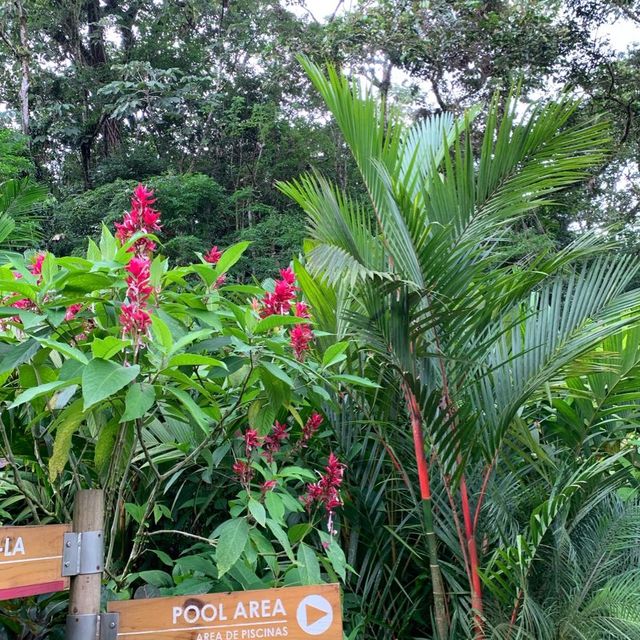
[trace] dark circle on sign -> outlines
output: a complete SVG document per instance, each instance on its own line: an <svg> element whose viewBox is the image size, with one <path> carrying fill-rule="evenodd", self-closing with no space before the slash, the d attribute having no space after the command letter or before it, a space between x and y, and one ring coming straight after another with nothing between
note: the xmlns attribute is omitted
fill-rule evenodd
<svg viewBox="0 0 640 640"><path fill-rule="evenodd" d="M185 608L189 606L194 606L200 609L201 608L205 605L204 601L196 598L189 598L185 600L184 606Z"/></svg>

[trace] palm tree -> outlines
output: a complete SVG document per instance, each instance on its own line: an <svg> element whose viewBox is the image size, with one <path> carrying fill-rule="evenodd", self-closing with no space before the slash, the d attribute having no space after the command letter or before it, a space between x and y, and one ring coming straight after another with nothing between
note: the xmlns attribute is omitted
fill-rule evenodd
<svg viewBox="0 0 640 640"><path fill-rule="evenodd" d="M23 249L34 246L40 240L38 207L47 196L47 189L35 183L27 178L22 179L10 179L0 184L0 251Z"/></svg>
<svg viewBox="0 0 640 640"><path fill-rule="evenodd" d="M440 640L450 636L448 599L434 520L434 498L442 513L445 503L457 537L457 555L468 583L468 610L475 639L487 637L477 536L487 489L505 442L525 405L585 353L638 319L640 294L626 291L639 265L634 257L611 254L610 245L595 234L584 236L565 249L549 255L532 255L512 265L503 244L511 227L539 207L550 204L552 194L580 180L605 157L608 127L601 123L571 125L578 105L566 96L553 103L536 105L521 115L516 92L502 105L497 98L490 105L479 150L475 150L471 130L474 112L457 121L447 113L408 126L398 114L382 110L374 96L328 67L327 73L304 58L302 64L335 119L354 158L369 199L359 202L315 172L279 187L308 213L310 238L306 245L307 269L334 290L343 318L371 351L402 395L413 438L434 602L435 633ZM563 494L568 500L582 483L604 469L587 466L576 471ZM550 522L556 511L549 509L545 513Z"/></svg>

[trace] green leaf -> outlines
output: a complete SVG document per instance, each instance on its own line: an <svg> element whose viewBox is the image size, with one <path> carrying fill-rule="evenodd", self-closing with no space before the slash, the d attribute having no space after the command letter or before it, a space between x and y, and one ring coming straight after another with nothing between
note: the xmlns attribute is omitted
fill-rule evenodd
<svg viewBox="0 0 640 640"><path fill-rule="evenodd" d="M104 339L98 338L94 339L91 344L91 348L94 358L100 358L106 360L108 360L121 351L126 347L130 345L130 342L125 340L120 339L114 336L108 336Z"/></svg>
<svg viewBox="0 0 640 640"><path fill-rule="evenodd" d="M287 535L281 526L274 520L267 518L266 523L267 527L270 529L274 536L283 548L289 559L293 562L294 558L293 552Z"/></svg>
<svg viewBox="0 0 640 640"><path fill-rule="evenodd" d="M285 510L284 505L278 494L273 491L268 491L265 496L265 505L272 519L280 523L283 521Z"/></svg>
<svg viewBox="0 0 640 640"><path fill-rule="evenodd" d="M134 503L125 503L124 507L127 513L133 518L136 523L140 524L142 521L145 514L146 509L146 505L138 505Z"/></svg>
<svg viewBox="0 0 640 640"><path fill-rule="evenodd" d="M145 383L134 383L128 389L125 398L125 411L120 420L121 423L138 419L143 418L154 404L156 399L155 389L151 384Z"/></svg>
<svg viewBox="0 0 640 640"><path fill-rule="evenodd" d="M333 344L327 348L323 356L322 367L326 368L338 363L346 359L346 355L344 353L350 344L346 341Z"/></svg>
<svg viewBox="0 0 640 640"><path fill-rule="evenodd" d="M289 315L280 315L274 314L263 319L258 322L253 331L254 335L258 335L279 327L287 325L304 324L308 324L310 320Z"/></svg>
<svg viewBox="0 0 640 640"><path fill-rule="evenodd" d="M173 345L173 338L168 325L160 318L155 314L151 316L152 325L151 328L154 339L154 343L161 346L163 354L169 353Z"/></svg>
<svg viewBox="0 0 640 640"><path fill-rule="evenodd" d="M254 499L250 497L248 505L248 509L250 513L258 524L265 527L266 519L266 514L265 507L261 503Z"/></svg>
<svg viewBox="0 0 640 640"><path fill-rule="evenodd" d="M236 518L223 523L219 529L219 537L216 552L216 562L220 579L236 563L241 556L248 540L249 534L249 526L245 518Z"/></svg>
<svg viewBox="0 0 640 640"><path fill-rule="evenodd" d="M378 388L381 386L371 381L362 377L349 374L343 374L332 377L334 381L335 380L359 386L370 388Z"/></svg>
<svg viewBox="0 0 640 640"><path fill-rule="evenodd" d="M181 366L201 366L205 365L219 367L225 369L227 368L225 363L209 356L191 353L185 353L172 356L168 364L170 367Z"/></svg>
<svg viewBox="0 0 640 640"><path fill-rule="evenodd" d="M78 349L68 344L50 339L44 338L38 338L38 340L42 345L60 353L67 357L87 365L89 361L86 355Z"/></svg>
<svg viewBox="0 0 640 640"><path fill-rule="evenodd" d="M198 405L188 393L181 389L171 387L167 387L166 391L174 395L187 410L198 426L206 433L209 431L209 422L211 421L211 417L204 412L202 408Z"/></svg>
<svg viewBox="0 0 640 640"><path fill-rule="evenodd" d="M221 274L226 272L239 261L242 256L251 243L247 241L243 241L233 245L224 250L220 259L215 268L216 274Z"/></svg>
<svg viewBox="0 0 640 640"><path fill-rule="evenodd" d="M293 388L294 384L293 381L285 371L281 368L275 364L271 362L262 362L261 366L269 372L273 376L286 384L288 387Z"/></svg>
<svg viewBox="0 0 640 640"><path fill-rule="evenodd" d="M28 389L16 397L14 401L9 406L10 409L21 405L43 395L48 394L64 387L69 386L75 382L71 380L55 381L39 385Z"/></svg>
<svg viewBox="0 0 640 640"><path fill-rule="evenodd" d="M64 469L68 460L72 442L72 437L81 423L84 417L81 400L77 400L66 408L54 422L55 432L56 432L52 454L49 460L49 475L53 482Z"/></svg>
<svg viewBox="0 0 640 640"><path fill-rule="evenodd" d="M92 359L84 369L82 376L82 389L84 401L84 411L116 393L136 378L141 368L137 365L126 367L108 360Z"/></svg>
<svg viewBox="0 0 640 640"><path fill-rule="evenodd" d="M29 338L28 340L16 345L12 345L8 353L4 356L0 362L0 375L14 369L19 365L29 361L34 354L40 349L40 344L34 338Z"/></svg>
<svg viewBox="0 0 640 640"><path fill-rule="evenodd" d="M340 577L343 581L346 580L346 572L347 564L345 555L342 549L336 540L335 536L330 535L323 531L319 531L320 537L327 556L334 570Z"/></svg>
<svg viewBox="0 0 640 640"><path fill-rule="evenodd" d="M320 566L314 550L304 543L300 543L298 550L297 557L298 569L302 585L315 585L321 583L321 577Z"/></svg>
<svg viewBox="0 0 640 640"><path fill-rule="evenodd" d="M138 573L137 576L147 583L160 588L167 587L173 587L173 580L169 574L160 570L146 570Z"/></svg>
<svg viewBox="0 0 640 640"><path fill-rule="evenodd" d="M99 474L103 479L108 470L120 427L119 423L115 420L110 420L105 426L100 429L95 446L94 457L94 461Z"/></svg>

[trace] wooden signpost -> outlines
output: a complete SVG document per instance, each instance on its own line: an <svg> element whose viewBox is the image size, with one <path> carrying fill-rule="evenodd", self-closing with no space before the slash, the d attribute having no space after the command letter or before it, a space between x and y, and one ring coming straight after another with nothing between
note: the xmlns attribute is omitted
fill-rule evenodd
<svg viewBox="0 0 640 640"><path fill-rule="evenodd" d="M338 584L322 585L200 595L109 602L107 611L119 614L117 640L148 640L154 639L171 640L261 640L273 638L286 638L290 640L309 640L315 637L325 640L342 640L342 620L339 588Z"/></svg>
<svg viewBox="0 0 640 640"><path fill-rule="evenodd" d="M339 585L330 584L211 594L109 602L108 613L100 613L103 563L103 491L82 490L76 496L73 525L56 525L13 527L0 527L0 600L25 597L68 589L70 585L68 576L72 576L65 639L70 640L260 640L275 638L291 640L309 640L315 637L325 640L342 640L342 616Z"/></svg>
<svg viewBox="0 0 640 640"><path fill-rule="evenodd" d="M71 525L43 525L45 526L0 527L0 600L25 597L69 589L69 578L62 577L63 538L65 533L71 531Z"/></svg>

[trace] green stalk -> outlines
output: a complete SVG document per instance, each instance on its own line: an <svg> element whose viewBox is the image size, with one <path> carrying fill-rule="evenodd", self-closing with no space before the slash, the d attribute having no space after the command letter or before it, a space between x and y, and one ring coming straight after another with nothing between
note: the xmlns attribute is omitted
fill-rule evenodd
<svg viewBox="0 0 640 640"><path fill-rule="evenodd" d="M437 542L433 524L432 500L430 486L429 470L424 449L424 440L422 430L422 418L419 406L414 394L405 383L404 391L412 426L415 454L419 480L423 514L423 523L427 540L434 604L434 614L438 640L444 640L448 639L449 623L447 608L446 594L438 557Z"/></svg>

